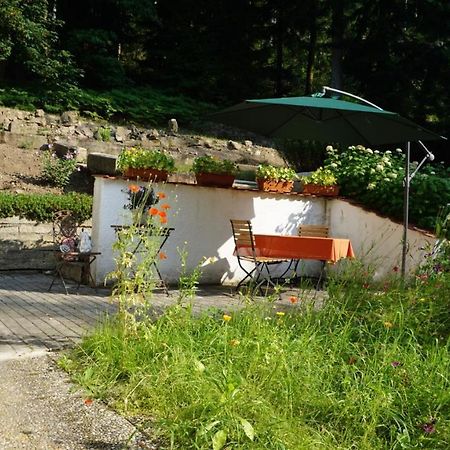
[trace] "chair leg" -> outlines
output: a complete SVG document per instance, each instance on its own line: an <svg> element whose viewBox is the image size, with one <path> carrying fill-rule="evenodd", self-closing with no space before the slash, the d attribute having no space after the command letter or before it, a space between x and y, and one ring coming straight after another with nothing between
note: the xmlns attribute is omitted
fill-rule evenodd
<svg viewBox="0 0 450 450"><path fill-rule="evenodd" d="M321 261L322 266L317 283L316 287L316 291L318 291L320 286L320 283L323 277L325 269L325 262L323 261Z"/></svg>
<svg viewBox="0 0 450 450"><path fill-rule="evenodd" d="M66 295L70 294L69 293L66 284L62 274L62 269L63 265L62 264L58 264L55 269L56 272L48 289L48 292L50 292L54 284L56 278L59 276L60 279L65 290Z"/></svg>

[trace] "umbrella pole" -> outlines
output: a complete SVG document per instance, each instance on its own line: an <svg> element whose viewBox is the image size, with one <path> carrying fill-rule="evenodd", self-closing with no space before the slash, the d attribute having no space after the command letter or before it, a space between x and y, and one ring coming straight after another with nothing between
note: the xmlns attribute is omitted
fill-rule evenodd
<svg viewBox="0 0 450 450"><path fill-rule="evenodd" d="M402 278L405 278L406 272L406 260L408 244L407 239L408 235L409 217L409 201L410 179L410 142L407 142L406 150L405 167L404 190L404 206L403 229L402 252L402 257L401 272Z"/></svg>

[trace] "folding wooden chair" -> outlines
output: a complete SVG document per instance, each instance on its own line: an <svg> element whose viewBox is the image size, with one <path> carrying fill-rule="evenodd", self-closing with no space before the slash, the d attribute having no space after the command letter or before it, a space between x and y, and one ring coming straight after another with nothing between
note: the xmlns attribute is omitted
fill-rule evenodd
<svg viewBox="0 0 450 450"><path fill-rule="evenodd" d="M255 245L255 241L252 229L251 222L247 220L234 220L230 220L235 244L235 254L238 260L239 267L244 271L246 275L237 285L238 290L247 279L256 283L255 290L259 289L262 295L262 285L266 282L267 286L277 287L271 278L269 266L289 261L285 259L274 258L262 256L258 254L258 250ZM244 267L243 262L250 262L254 264L253 269L249 271ZM265 277L263 271L267 272Z"/></svg>
<svg viewBox="0 0 450 450"><path fill-rule="evenodd" d="M304 225L299 225L298 230L298 236L317 237L323 237L325 238L329 236L329 227L324 225L302 224ZM321 269L316 287L316 290L318 290L321 281L325 270L326 261L321 261L322 266ZM297 268L298 260L295 268L295 272Z"/></svg>

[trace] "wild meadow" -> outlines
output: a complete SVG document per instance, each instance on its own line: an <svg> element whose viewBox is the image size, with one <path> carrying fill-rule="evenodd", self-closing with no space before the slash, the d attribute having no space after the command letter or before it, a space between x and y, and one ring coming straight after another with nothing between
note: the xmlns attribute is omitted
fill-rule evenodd
<svg viewBox="0 0 450 450"><path fill-rule="evenodd" d="M210 310L195 316L188 302L174 306L155 319L138 312L109 318L72 353L62 358L61 363L93 397L102 399L127 416L138 418L141 429L153 436L160 449L402 449L407 448L450 449L450 294L450 273L435 264L403 284L396 274L381 284L370 281L368 275L356 267L327 283L328 295L319 307L303 297L302 290L290 298L290 307L281 309L273 297L264 301L247 298L244 307L238 311Z"/></svg>

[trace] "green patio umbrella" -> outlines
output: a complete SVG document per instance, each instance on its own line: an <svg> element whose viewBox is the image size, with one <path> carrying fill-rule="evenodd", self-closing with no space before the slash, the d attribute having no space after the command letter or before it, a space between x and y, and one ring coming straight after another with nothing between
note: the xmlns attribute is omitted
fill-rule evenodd
<svg viewBox="0 0 450 450"><path fill-rule="evenodd" d="M404 223L402 261L402 275L405 275L407 247L407 234L409 218L409 192L410 182L417 171L426 160L434 161L434 156L421 141L446 139L393 112L386 111L362 98L347 92L324 86L323 93L307 97L275 98L248 100L210 115L212 120L274 138L286 138L312 140L328 143L339 143L345 145L356 145L373 146L377 145L407 143L406 152L404 190ZM410 176L410 142L418 142L426 150L426 155L414 173ZM326 97L327 91L354 98L366 104L356 103Z"/></svg>
<svg viewBox="0 0 450 450"><path fill-rule="evenodd" d="M291 97L287 98L272 98L257 100L248 100L211 115L212 120L274 138L286 138L310 140L347 145L359 145L370 146L411 141L437 140L442 137L402 117L395 113L368 106L332 98L316 97Z"/></svg>

